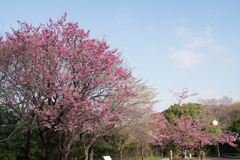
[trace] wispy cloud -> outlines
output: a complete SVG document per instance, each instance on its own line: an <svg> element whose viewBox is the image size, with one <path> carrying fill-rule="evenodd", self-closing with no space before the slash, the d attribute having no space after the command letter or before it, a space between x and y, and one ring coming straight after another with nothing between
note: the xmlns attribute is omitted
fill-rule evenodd
<svg viewBox="0 0 240 160"><path fill-rule="evenodd" d="M185 69L195 69L202 61L203 55L201 54L196 54L194 53L190 50L178 50L180 51L175 51L171 56L172 60L177 64L177 67Z"/></svg>
<svg viewBox="0 0 240 160"><path fill-rule="evenodd" d="M149 25L147 28L147 33L155 33L159 31L159 26L155 25Z"/></svg>
<svg viewBox="0 0 240 160"><path fill-rule="evenodd" d="M206 30L206 34L207 36L211 36L212 32L212 30L210 26L208 25Z"/></svg>
<svg viewBox="0 0 240 160"><path fill-rule="evenodd" d="M176 31L177 35L185 39L191 39L192 35L192 33L188 31L185 27L181 26L182 27L178 27Z"/></svg>
<svg viewBox="0 0 240 160"><path fill-rule="evenodd" d="M225 66L228 67L232 64L232 60L228 59L225 59Z"/></svg>
<svg viewBox="0 0 240 160"><path fill-rule="evenodd" d="M189 69L193 70L194 69L201 64L206 53L203 54L202 49L206 52L212 52L215 50L222 50L222 48L221 47L214 44L214 40L211 35L212 35L212 30L210 26L207 26L204 33L200 36L196 36L186 28L181 26L177 28L176 33L184 42L184 45L182 49L173 49L173 53L171 54L171 58L178 68Z"/></svg>
<svg viewBox="0 0 240 160"><path fill-rule="evenodd" d="M183 16L179 17L170 19L164 19L163 18L162 23L175 23L186 22L186 18Z"/></svg>
<svg viewBox="0 0 240 160"><path fill-rule="evenodd" d="M192 50L202 47L206 47L211 45L213 41L213 39L207 38L203 39L205 38L201 38L195 37L196 38L192 38L192 40L186 43L185 47L190 50Z"/></svg>

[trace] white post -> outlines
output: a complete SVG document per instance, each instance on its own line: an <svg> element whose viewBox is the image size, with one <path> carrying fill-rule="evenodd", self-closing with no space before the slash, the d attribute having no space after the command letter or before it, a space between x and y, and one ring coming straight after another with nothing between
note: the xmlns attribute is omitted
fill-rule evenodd
<svg viewBox="0 0 240 160"><path fill-rule="evenodd" d="M170 150L170 159L172 159L172 150Z"/></svg>
<svg viewBox="0 0 240 160"><path fill-rule="evenodd" d="M220 160L220 154L218 141L216 139L217 144L218 156L218 160ZM218 121L217 120L213 120L212 124L215 126L219 125L218 124ZM217 129L216 132L217 134Z"/></svg>

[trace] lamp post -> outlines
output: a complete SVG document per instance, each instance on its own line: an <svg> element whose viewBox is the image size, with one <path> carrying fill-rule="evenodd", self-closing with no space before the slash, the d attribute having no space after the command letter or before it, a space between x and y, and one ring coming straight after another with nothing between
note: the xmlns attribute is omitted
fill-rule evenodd
<svg viewBox="0 0 240 160"><path fill-rule="evenodd" d="M218 141L216 140L217 141L217 145L218 155L218 159L220 160L220 154ZM213 120L212 124L215 126L219 125L218 124L218 121L217 120ZM216 132L217 134L217 129Z"/></svg>

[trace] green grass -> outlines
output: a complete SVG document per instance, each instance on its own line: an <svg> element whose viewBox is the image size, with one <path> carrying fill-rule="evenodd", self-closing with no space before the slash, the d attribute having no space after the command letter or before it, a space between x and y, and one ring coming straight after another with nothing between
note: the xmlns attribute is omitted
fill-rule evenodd
<svg viewBox="0 0 240 160"><path fill-rule="evenodd" d="M145 160L160 160L162 158L160 157L150 157L148 158L143 159Z"/></svg>
<svg viewBox="0 0 240 160"><path fill-rule="evenodd" d="M160 160L162 158L160 157L150 157L148 158L143 159L145 160ZM198 160L198 157L194 158L190 158L189 160L196 160L197 159ZM173 160L179 160L179 158L173 158ZM211 160L209 159L203 159L206 160Z"/></svg>

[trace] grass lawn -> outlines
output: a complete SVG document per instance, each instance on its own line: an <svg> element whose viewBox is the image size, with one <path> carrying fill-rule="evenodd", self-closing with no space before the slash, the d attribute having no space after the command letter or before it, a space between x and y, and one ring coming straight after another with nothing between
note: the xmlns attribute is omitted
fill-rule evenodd
<svg viewBox="0 0 240 160"><path fill-rule="evenodd" d="M144 158L144 160L160 160L162 158L160 157L151 157L147 158Z"/></svg>
<svg viewBox="0 0 240 160"><path fill-rule="evenodd" d="M143 160L161 160L161 157L148 157L150 158L146 158ZM189 160L198 160L198 157L194 158L190 158ZM179 158L173 158L173 160L179 160ZM211 160L209 159L203 159L206 160Z"/></svg>

